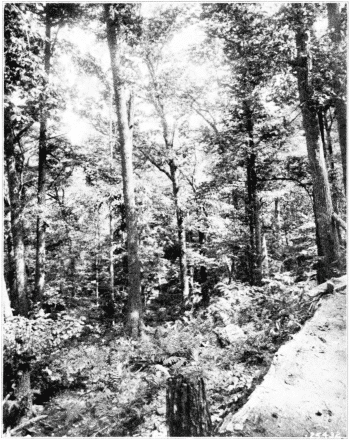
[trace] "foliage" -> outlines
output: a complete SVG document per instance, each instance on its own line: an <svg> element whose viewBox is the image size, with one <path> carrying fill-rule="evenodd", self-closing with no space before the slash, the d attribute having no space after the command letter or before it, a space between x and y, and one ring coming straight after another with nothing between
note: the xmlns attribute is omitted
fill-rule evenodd
<svg viewBox="0 0 350 440"><path fill-rule="evenodd" d="M304 21L309 27L309 86L314 106L325 126L323 143L335 212L345 217L345 197L341 177L341 157L334 107L335 99L345 100L346 70L346 7L340 9L340 43L335 45L331 30L320 31L327 14L325 5L203 4L164 5L148 4L83 5L7 3L4 8L5 103L5 277L15 316L4 322L4 392L13 396L24 368L30 369L35 404L43 404L48 418L21 433L39 436L165 436L165 387L169 375L200 373L204 376L213 422L217 428L228 411L238 411L268 369L275 353L311 316L315 308L303 295L314 284L322 256L316 245L315 197L297 96L295 30ZM144 334L138 342L128 339L122 330L126 313L128 268L126 217L121 174L120 144L104 22L107 18L118 33L120 73L129 92L128 113L134 145L133 159L143 306ZM46 234L46 284L42 304L34 304L37 202L39 126L43 111L48 114L45 222ZM29 319L18 315L16 304L16 272L21 262L30 306ZM181 249L179 233L183 227L191 295L182 301L179 282ZM259 245L266 244L266 267L257 288L251 276L252 260L262 261L262 250L251 244L260 233ZM52 24L50 86L44 70L45 20L49 16ZM22 260L16 247L16 228L21 223L23 239ZM343 231L337 231L343 251L346 247Z"/></svg>
<svg viewBox="0 0 350 440"><path fill-rule="evenodd" d="M6 389L9 390L16 385L16 375L21 373L22 365L30 365L33 370L39 369L40 372L53 356L58 353L62 346L79 337L84 328L84 317L79 318L65 313L57 313L56 319L52 319L49 314L45 314L41 308L33 317L29 319L21 316L16 316L7 320L4 324L4 362L6 374L10 375L6 379Z"/></svg>

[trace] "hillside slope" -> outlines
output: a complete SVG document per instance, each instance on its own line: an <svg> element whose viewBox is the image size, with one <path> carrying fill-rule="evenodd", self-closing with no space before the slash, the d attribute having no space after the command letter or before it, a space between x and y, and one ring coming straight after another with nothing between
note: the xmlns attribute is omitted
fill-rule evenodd
<svg viewBox="0 0 350 440"><path fill-rule="evenodd" d="M251 395L248 402L235 414L228 414L219 430L219 435L238 437L246 436L257 437L308 437L320 434L327 437L346 436L347 422L347 403L346 399L347 373L346 310L346 296L344 287L340 292L336 285L336 292L321 299L320 306L313 317L293 339L280 348L276 354L270 369L263 381Z"/></svg>

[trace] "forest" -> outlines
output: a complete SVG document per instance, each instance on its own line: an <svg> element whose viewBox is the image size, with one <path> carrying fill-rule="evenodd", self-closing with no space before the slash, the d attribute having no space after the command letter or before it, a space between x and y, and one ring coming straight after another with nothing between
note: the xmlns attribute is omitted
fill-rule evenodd
<svg viewBox="0 0 350 440"><path fill-rule="evenodd" d="M2 326L3 332L3 436L116 437L216 436L227 414L237 412L264 378L276 352L311 320L319 304L307 292L346 274L347 3L143 3L4 3L3 8L4 76L3 115L4 127Z"/></svg>

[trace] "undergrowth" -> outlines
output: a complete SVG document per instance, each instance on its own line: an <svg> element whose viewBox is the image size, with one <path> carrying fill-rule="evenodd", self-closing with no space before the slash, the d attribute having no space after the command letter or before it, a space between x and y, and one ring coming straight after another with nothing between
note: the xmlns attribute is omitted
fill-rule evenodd
<svg viewBox="0 0 350 440"><path fill-rule="evenodd" d="M57 435L78 436L165 436L165 393L167 378L178 373L200 372L204 376L213 425L217 428L227 413L237 411L245 402L250 394L266 373L276 350L295 333L312 314L310 306L304 299L305 283L293 284L288 277L268 280L263 287L253 287L238 283L217 285L209 306L204 310L193 307L178 320L155 327L146 327L144 337L139 341L132 341L124 336L121 325L116 325L104 333L102 327L85 324L80 320L80 333L86 335L57 348L51 355L45 357L45 366L37 377L42 388L53 388L61 391L45 408L47 418L26 430L26 435L37 436ZM43 367L41 359L36 362Z"/></svg>

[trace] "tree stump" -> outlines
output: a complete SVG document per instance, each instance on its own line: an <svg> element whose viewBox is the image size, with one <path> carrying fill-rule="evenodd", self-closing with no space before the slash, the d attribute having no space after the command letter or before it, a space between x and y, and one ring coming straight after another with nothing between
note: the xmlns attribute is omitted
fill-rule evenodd
<svg viewBox="0 0 350 440"><path fill-rule="evenodd" d="M168 379L167 387L166 406L166 417L169 437L202 437L211 436L212 430L212 426L208 404L206 400L205 388L203 378L199 376L185 378L182 374Z"/></svg>

